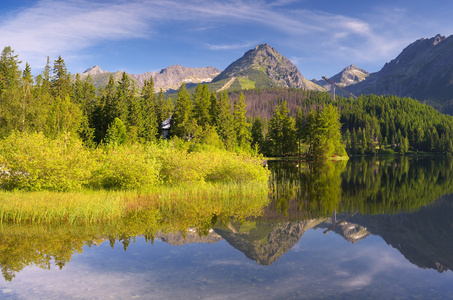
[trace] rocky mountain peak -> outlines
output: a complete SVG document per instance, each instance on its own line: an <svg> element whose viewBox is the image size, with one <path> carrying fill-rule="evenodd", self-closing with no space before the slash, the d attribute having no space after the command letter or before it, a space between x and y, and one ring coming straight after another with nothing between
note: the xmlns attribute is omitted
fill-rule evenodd
<svg viewBox="0 0 453 300"><path fill-rule="evenodd" d="M267 44L260 44L246 52L242 57L231 64L218 76L212 81L219 81L225 79L230 79L239 77L246 78L257 83L255 86L257 85L259 80L267 80L267 84L273 86L292 87L315 90L325 90L317 85L305 79L295 65L288 59L282 55L274 48Z"/></svg>
<svg viewBox="0 0 453 300"><path fill-rule="evenodd" d="M444 36L440 36L442 35L438 34L433 38L434 40L433 44L434 46L445 40L447 38Z"/></svg>
<svg viewBox="0 0 453 300"><path fill-rule="evenodd" d="M330 80L335 82L339 84L341 86L347 86L360 82L364 80L369 76L369 72L359 68L352 64L351 65L345 68L339 73L330 78Z"/></svg>
<svg viewBox="0 0 453 300"><path fill-rule="evenodd" d="M83 74L96 75L96 74L109 73L106 71L104 71L97 65L94 66L84 71Z"/></svg>

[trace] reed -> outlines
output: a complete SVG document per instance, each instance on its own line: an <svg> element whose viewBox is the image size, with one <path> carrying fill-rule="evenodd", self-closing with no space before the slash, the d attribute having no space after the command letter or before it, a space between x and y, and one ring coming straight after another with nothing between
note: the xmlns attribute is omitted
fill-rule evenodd
<svg viewBox="0 0 453 300"><path fill-rule="evenodd" d="M125 205L124 198L124 193L118 192L96 191L98 192L89 191L65 193L44 191L38 192L30 192L14 191L12 192L0 192L0 222L36 222L40 223L61 222L94 222L111 220L116 219L122 216Z"/></svg>
<svg viewBox="0 0 453 300"><path fill-rule="evenodd" d="M114 221L145 214L149 217L150 213L156 219L170 220L168 224L175 222L183 226L196 226L217 215L234 216L241 218L260 214L262 208L267 202L267 182L232 183L199 183L190 185L184 184L180 185L155 187L149 190L119 191L108 191L52 192L48 191L32 192L13 191L9 192L0 192L0 222L7 222L20 223L24 222L39 223L67 222L72 223L86 223Z"/></svg>

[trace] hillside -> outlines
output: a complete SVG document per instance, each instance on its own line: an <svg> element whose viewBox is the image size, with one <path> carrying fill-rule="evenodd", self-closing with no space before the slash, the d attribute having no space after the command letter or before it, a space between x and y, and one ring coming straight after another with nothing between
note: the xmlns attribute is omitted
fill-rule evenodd
<svg viewBox="0 0 453 300"><path fill-rule="evenodd" d="M234 90L260 88L277 87L291 87L309 90L314 90L323 91L324 89L318 85L304 78L295 65L288 59L282 55L276 50L267 44L261 44L248 51L240 58L231 64L221 73L214 79L210 85L212 90L220 90L227 83L230 85L228 89L230 91Z"/></svg>
<svg viewBox="0 0 453 300"><path fill-rule="evenodd" d="M401 97L410 97L429 104L446 113L453 113L453 105L450 103L453 98L453 57L451 54L453 51L453 36L448 37L437 35L435 37L428 39L423 38L416 41L405 48L396 58L385 64L381 70L372 74L365 80L347 88L351 92L357 94L395 95Z"/></svg>

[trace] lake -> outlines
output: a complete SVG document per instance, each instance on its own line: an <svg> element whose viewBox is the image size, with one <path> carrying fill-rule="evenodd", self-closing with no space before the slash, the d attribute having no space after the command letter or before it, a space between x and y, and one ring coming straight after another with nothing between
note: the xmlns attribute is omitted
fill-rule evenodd
<svg viewBox="0 0 453 300"><path fill-rule="evenodd" d="M169 226L150 232L143 223L126 227L113 224L66 225L62 224L0 224L0 264L3 277L0 281L0 299L307 299L396 298L445 299L453 297L453 160L447 157L435 158L398 157L394 158L353 158L348 161L329 162L321 165L310 165L295 161L270 161L269 200L259 216L220 218L214 215L205 228L189 228L174 230Z"/></svg>

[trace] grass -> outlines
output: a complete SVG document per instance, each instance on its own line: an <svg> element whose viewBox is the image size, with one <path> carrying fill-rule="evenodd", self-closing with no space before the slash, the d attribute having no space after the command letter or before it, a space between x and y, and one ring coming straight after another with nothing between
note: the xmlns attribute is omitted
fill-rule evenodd
<svg viewBox="0 0 453 300"><path fill-rule="evenodd" d="M239 77L238 79L240 84L242 88L243 89L247 90L248 89L254 89L255 87L255 82L245 77Z"/></svg>
<svg viewBox="0 0 453 300"><path fill-rule="evenodd" d="M35 192L23 192L19 191L7 192L0 192L0 222L11 223L43 223L66 222L71 224L76 223L90 223L116 221L127 218L141 216L152 211L162 219L180 224L176 227L195 226L211 219L213 215L220 216L234 216L240 218L260 215L263 206L267 203L267 182L257 182L237 183L231 182L229 183L202 183L157 187L147 191L108 191L52 192L47 191Z"/></svg>

